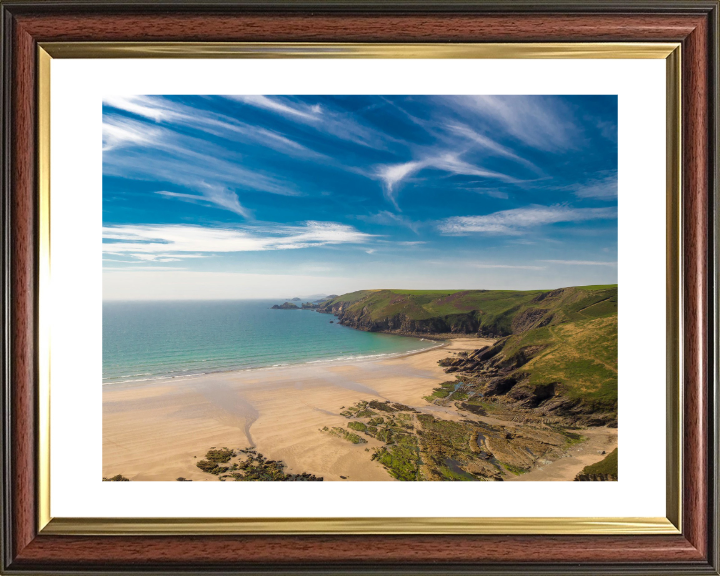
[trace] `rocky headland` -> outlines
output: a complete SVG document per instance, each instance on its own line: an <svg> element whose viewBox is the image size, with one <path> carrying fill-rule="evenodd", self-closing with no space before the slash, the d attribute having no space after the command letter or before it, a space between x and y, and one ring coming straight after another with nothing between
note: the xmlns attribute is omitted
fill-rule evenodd
<svg viewBox="0 0 720 576"><path fill-rule="evenodd" d="M280 305L274 305L270 308L272 309L289 310L296 310L300 309L298 306L289 302L285 302L284 304Z"/></svg>
<svg viewBox="0 0 720 576"><path fill-rule="evenodd" d="M522 292L477 290L446 293L435 291L360 291L323 302L317 311L336 315L340 324L360 330L419 335L430 338L461 334L497 339L494 344L442 360L440 365L455 378L469 402L494 403L527 416L558 420L568 425L617 426L617 286L612 286L562 288L556 290Z"/></svg>

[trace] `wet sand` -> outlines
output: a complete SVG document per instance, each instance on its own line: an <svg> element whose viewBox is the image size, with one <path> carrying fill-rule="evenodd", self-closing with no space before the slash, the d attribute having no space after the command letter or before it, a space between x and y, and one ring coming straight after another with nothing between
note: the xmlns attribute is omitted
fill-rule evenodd
<svg viewBox="0 0 720 576"><path fill-rule="evenodd" d="M373 480L388 481L392 479L379 463L370 460L373 448L381 445L380 441L367 437L368 443L356 445L320 431L322 427L345 426L348 420L339 414L343 409L360 400L389 400L402 403L447 419L467 418L453 409L429 406L423 397L448 377L436 362L454 352L479 348L493 341L479 338L460 338L448 341L446 346L396 358L319 363L203 375L180 380L106 385L103 389L103 476L123 475L131 480L174 480L179 477L200 481L216 481L216 477L200 471L194 464L212 447L246 448L252 446L271 460L284 460L288 474L308 472L329 480ZM571 479L586 464L601 459L594 444L575 458L562 460L518 478L524 480ZM604 438L617 432L602 429L596 436Z"/></svg>

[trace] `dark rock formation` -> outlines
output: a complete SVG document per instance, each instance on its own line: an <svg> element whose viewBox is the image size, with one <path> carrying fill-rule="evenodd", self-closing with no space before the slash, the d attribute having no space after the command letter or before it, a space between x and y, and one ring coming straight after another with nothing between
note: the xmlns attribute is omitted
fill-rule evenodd
<svg viewBox="0 0 720 576"><path fill-rule="evenodd" d="M323 477L317 477L311 473L289 474L284 471L285 465L282 461L269 460L252 448L236 450L225 449L219 450L210 450L206 455L207 460L201 460L195 465L203 471L218 476L220 481L323 481ZM217 461L224 462L228 466L218 466ZM186 480L182 477L176 480L180 481Z"/></svg>
<svg viewBox="0 0 720 576"><path fill-rule="evenodd" d="M285 302L284 304L280 305L274 305L270 308L272 309L291 310L295 310L299 309L299 307L289 302Z"/></svg>
<svg viewBox="0 0 720 576"><path fill-rule="evenodd" d="M512 332L515 333L524 332L532 328L545 326L550 323L552 316L548 314L549 310L537 308L528 308L514 317L511 324Z"/></svg>
<svg viewBox="0 0 720 576"><path fill-rule="evenodd" d="M466 356L447 357L437 363L444 368L446 373L454 373L456 378L472 383L466 386L468 394L475 393L484 398L496 397L509 406L532 411L540 415L560 418L568 425L617 427L617 413L600 410L590 402L583 399L571 399L563 395L563 390L559 383L551 383L538 385L530 383L528 375L518 370L543 350L544 346L527 346L508 357L501 353L507 339L502 339L491 347L487 346L473 351ZM458 404L460 409L479 414L470 404Z"/></svg>
<svg viewBox="0 0 720 576"><path fill-rule="evenodd" d="M470 404L463 402L458 405L459 409L481 416L487 416L487 411L480 406Z"/></svg>
<svg viewBox="0 0 720 576"><path fill-rule="evenodd" d="M617 475L611 474L584 474L580 473L575 477L575 481L617 481L618 479Z"/></svg>
<svg viewBox="0 0 720 576"><path fill-rule="evenodd" d="M112 477L104 477L103 476L102 481L129 481L129 479L125 477L120 474L117 475Z"/></svg>
<svg viewBox="0 0 720 576"><path fill-rule="evenodd" d="M419 320L410 318L404 314L397 314L390 317L375 319L371 317L371 310L366 306L359 310L347 310L355 303L326 301L317 306L317 312L332 314L337 316L339 324L363 331L392 333L412 335L463 334L477 334L479 327L479 322L476 311L469 312L464 314L456 314Z"/></svg>

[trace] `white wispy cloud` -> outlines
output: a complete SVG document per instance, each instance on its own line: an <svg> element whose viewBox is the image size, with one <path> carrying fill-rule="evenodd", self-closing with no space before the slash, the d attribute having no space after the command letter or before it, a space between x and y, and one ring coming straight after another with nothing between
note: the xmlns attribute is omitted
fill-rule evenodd
<svg viewBox="0 0 720 576"><path fill-rule="evenodd" d="M501 264L489 262L478 262L468 259L447 259L445 260L427 260L423 261L424 264L441 267L447 267L456 268L460 267L465 270L472 268L485 269L512 270L543 270L548 267L542 266L526 264Z"/></svg>
<svg viewBox="0 0 720 576"><path fill-rule="evenodd" d="M403 180L424 169L431 168L446 172L455 175L475 176L507 182L517 182L518 180L511 176L479 167L461 159L457 153L445 152L435 156L428 157L422 160L406 162L398 164L384 165L377 168L376 173L383 183L386 197L398 210L397 194L399 186Z"/></svg>
<svg viewBox="0 0 720 576"><path fill-rule="evenodd" d="M113 108L123 110L158 122L163 121L183 119L183 114L179 112L177 106L172 105L170 101L160 97L132 95L110 95L103 98L103 104L107 105Z"/></svg>
<svg viewBox="0 0 720 576"><path fill-rule="evenodd" d="M103 132L103 151L106 152L118 148L131 145L154 145L160 138L160 132L146 125L130 120L122 118L115 118L110 121L104 120L102 128Z"/></svg>
<svg viewBox="0 0 720 576"><path fill-rule="evenodd" d="M386 149L391 144L408 144L401 140L363 120L363 116L316 105L307 105L286 97L274 96L239 95L237 96L227 96L227 98L279 114L287 119L292 120L338 139L366 147L377 149Z"/></svg>
<svg viewBox="0 0 720 576"><path fill-rule="evenodd" d="M103 239L109 241L102 244L105 253L137 258L141 260L167 261L171 258L197 257L205 253L219 253L297 249L342 244L362 244L372 240L374 236L363 233L350 226L338 223L309 221L299 225L263 225L238 228L219 228L185 225L127 225L107 226L103 228Z"/></svg>
<svg viewBox="0 0 720 576"><path fill-rule="evenodd" d="M579 136L579 132L571 109L558 99L552 97L530 96L461 96L444 100L449 104L480 116L490 125L494 125L528 145L543 150L571 149L576 147Z"/></svg>
<svg viewBox="0 0 720 576"><path fill-rule="evenodd" d="M133 260L121 260L114 258L103 258L102 261L104 262L108 262L116 264L119 263L128 263L137 264L137 262ZM112 256L112 254L107 253L104 255L108 255Z"/></svg>
<svg viewBox="0 0 720 576"><path fill-rule="evenodd" d="M397 185L404 179L425 167L424 162L412 161L406 163L382 166L377 169L377 174L384 184L385 196L393 203L396 208L399 208L397 201Z"/></svg>
<svg viewBox="0 0 720 576"><path fill-rule="evenodd" d="M281 133L263 127L243 122L227 115L193 107L159 96L134 96L106 96L103 101L105 105L149 119L161 124L190 127L229 140L255 143L292 156L328 158ZM152 131L152 126L147 126L148 130Z"/></svg>
<svg viewBox="0 0 720 576"><path fill-rule="evenodd" d="M617 142L617 137L618 133L617 128L617 124L618 123L600 120L595 124L603 137L615 143Z"/></svg>
<svg viewBox="0 0 720 576"><path fill-rule="evenodd" d="M486 215L474 216L451 217L440 221L437 227L443 234L452 235L462 235L474 233L517 235L528 229L563 222L575 222L599 219L609 219L618 217L616 208L575 208L563 205L547 206L532 205L528 207L501 211Z"/></svg>
<svg viewBox="0 0 720 576"><path fill-rule="evenodd" d="M516 269L539 270L546 268L542 266L530 265L519 265L497 264L493 264L477 263L472 266L479 268L502 269Z"/></svg>
<svg viewBox="0 0 720 576"><path fill-rule="evenodd" d="M205 185L203 194L200 195L174 192L170 191L157 191L156 193L165 197L193 203L199 203L205 205L211 205L226 209L242 216L247 219L252 219L252 212L242 206L236 193L229 190L209 185Z"/></svg>
<svg viewBox="0 0 720 576"><path fill-rule="evenodd" d="M542 172L534 163L520 156L514 151L483 134L478 132L469 126L458 124L452 124L447 127L451 133L462 136L478 145L482 149L513 160L518 162L537 172Z"/></svg>
<svg viewBox="0 0 720 576"><path fill-rule="evenodd" d="M185 271L189 269L181 267L150 266L127 266L123 267L103 266L103 272L109 271L114 272L142 271L144 272L149 271Z"/></svg>
<svg viewBox="0 0 720 576"><path fill-rule="evenodd" d="M207 256L206 254L177 253L173 254L151 253L134 253L112 252L105 252L105 255L116 256L133 257L135 260L128 261L103 258L104 261L113 262L118 262L137 263L137 260L157 262L166 262L179 261L194 258L203 258Z"/></svg>
<svg viewBox="0 0 720 576"><path fill-rule="evenodd" d="M365 222L376 224L383 226L400 226L405 227L417 233L420 224L404 216L388 211L383 210L374 214L366 215L358 215L357 218Z"/></svg>
<svg viewBox="0 0 720 576"><path fill-rule="evenodd" d="M466 184L457 186L457 188L461 190L466 190L475 193L500 199L507 199L511 196L507 192L495 189L496 188L488 188L481 186L477 184L471 185Z"/></svg>
<svg viewBox="0 0 720 576"><path fill-rule="evenodd" d="M577 197L584 198L592 198L606 200L613 200L617 198L618 194L618 178L617 171L611 171L602 174L595 178L575 187L574 193Z"/></svg>
<svg viewBox="0 0 720 576"><path fill-rule="evenodd" d="M611 266L616 267L618 262L597 261L575 260L541 260L541 262L545 262L555 264L569 265L592 266Z"/></svg>
<svg viewBox="0 0 720 576"><path fill-rule="evenodd" d="M132 254L132 253L127 256L133 257L139 260L145 261L160 262L168 262L181 261L185 257L192 257L195 255L189 255L181 257L177 257L168 255L152 254Z"/></svg>
<svg viewBox="0 0 720 576"><path fill-rule="evenodd" d="M481 168L474 165L461 159L458 154L451 153L447 153L440 156L428 160L428 166L454 174L478 176L483 177L500 180L506 182L518 182L517 178L501 173Z"/></svg>
<svg viewBox="0 0 720 576"><path fill-rule="evenodd" d="M135 180L162 181L186 188L194 188L198 194L198 198L186 192L162 191L164 196L187 201L203 201L246 217L251 214L242 205L237 195L236 189L247 189L285 196L299 195L293 183L281 180L275 176L244 167L240 156L208 141L182 134L164 127L148 127L145 123L118 117L104 117L103 127L106 137L105 148L111 152L103 155L103 174Z"/></svg>
<svg viewBox="0 0 720 576"><path fill-rule="evenodd" d="M320 119L322 111L319 106L303 106L291 104L281 97L270 97L262 95L240 95L229 97L250 105L268 110L284 115L314 122Z"/></svg>

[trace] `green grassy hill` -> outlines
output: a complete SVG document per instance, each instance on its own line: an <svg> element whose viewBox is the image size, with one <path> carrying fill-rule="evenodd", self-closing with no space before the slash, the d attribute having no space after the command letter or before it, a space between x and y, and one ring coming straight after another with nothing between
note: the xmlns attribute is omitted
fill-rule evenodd
<svg viewBox="0 0 720 576"><path fill-rule="evenodd" d="M461 393L469 399L468 405L486 405L488 396L500 396L525 408L542 409L553 414L576 415L585 423L604 424L617 420L617 285L561 288L554 290L514 291L488 290L453 291L371 290L342 295L322 304L321 311L335 313L342 324L363 330L426 335L451 333L494 337L499 339L494 346L463 357L451 357L442 362L446 369L467 382L467 389ZM588 414L600 414L594 420Z"/></svg>
<svg viewBox="0 0 720 576"><path fill-rule="evenodd" d="M591 286L551 290L518 291L502 290L469 290L461 291L384 289L380 290L363 290L339 296L321 304L321 311L335 313L342 323L359 329L375 331L430 334L437 333L478 333L482 335L506 336L516 332L517 324L532 322L534 315L550 311L568 319L595 317L611 311L617 302L617 286ZM553 297L560 294L561 298Z"/></svg>
<svg viewBox="0 0 720 576"><path fill-rule="evenodd" d="M514 374L517 380L523 380L526 388L536 397L543 396L543 389L547 387L557 388L566 398L584 401L588 411L604 410L615 411L617 406L617 312L599 318L560 322L545 327L535 328L507 339L498 357L512 361L523 355L528 361L518 366ZM514 394L519 395L519 388Z"/></svg>

